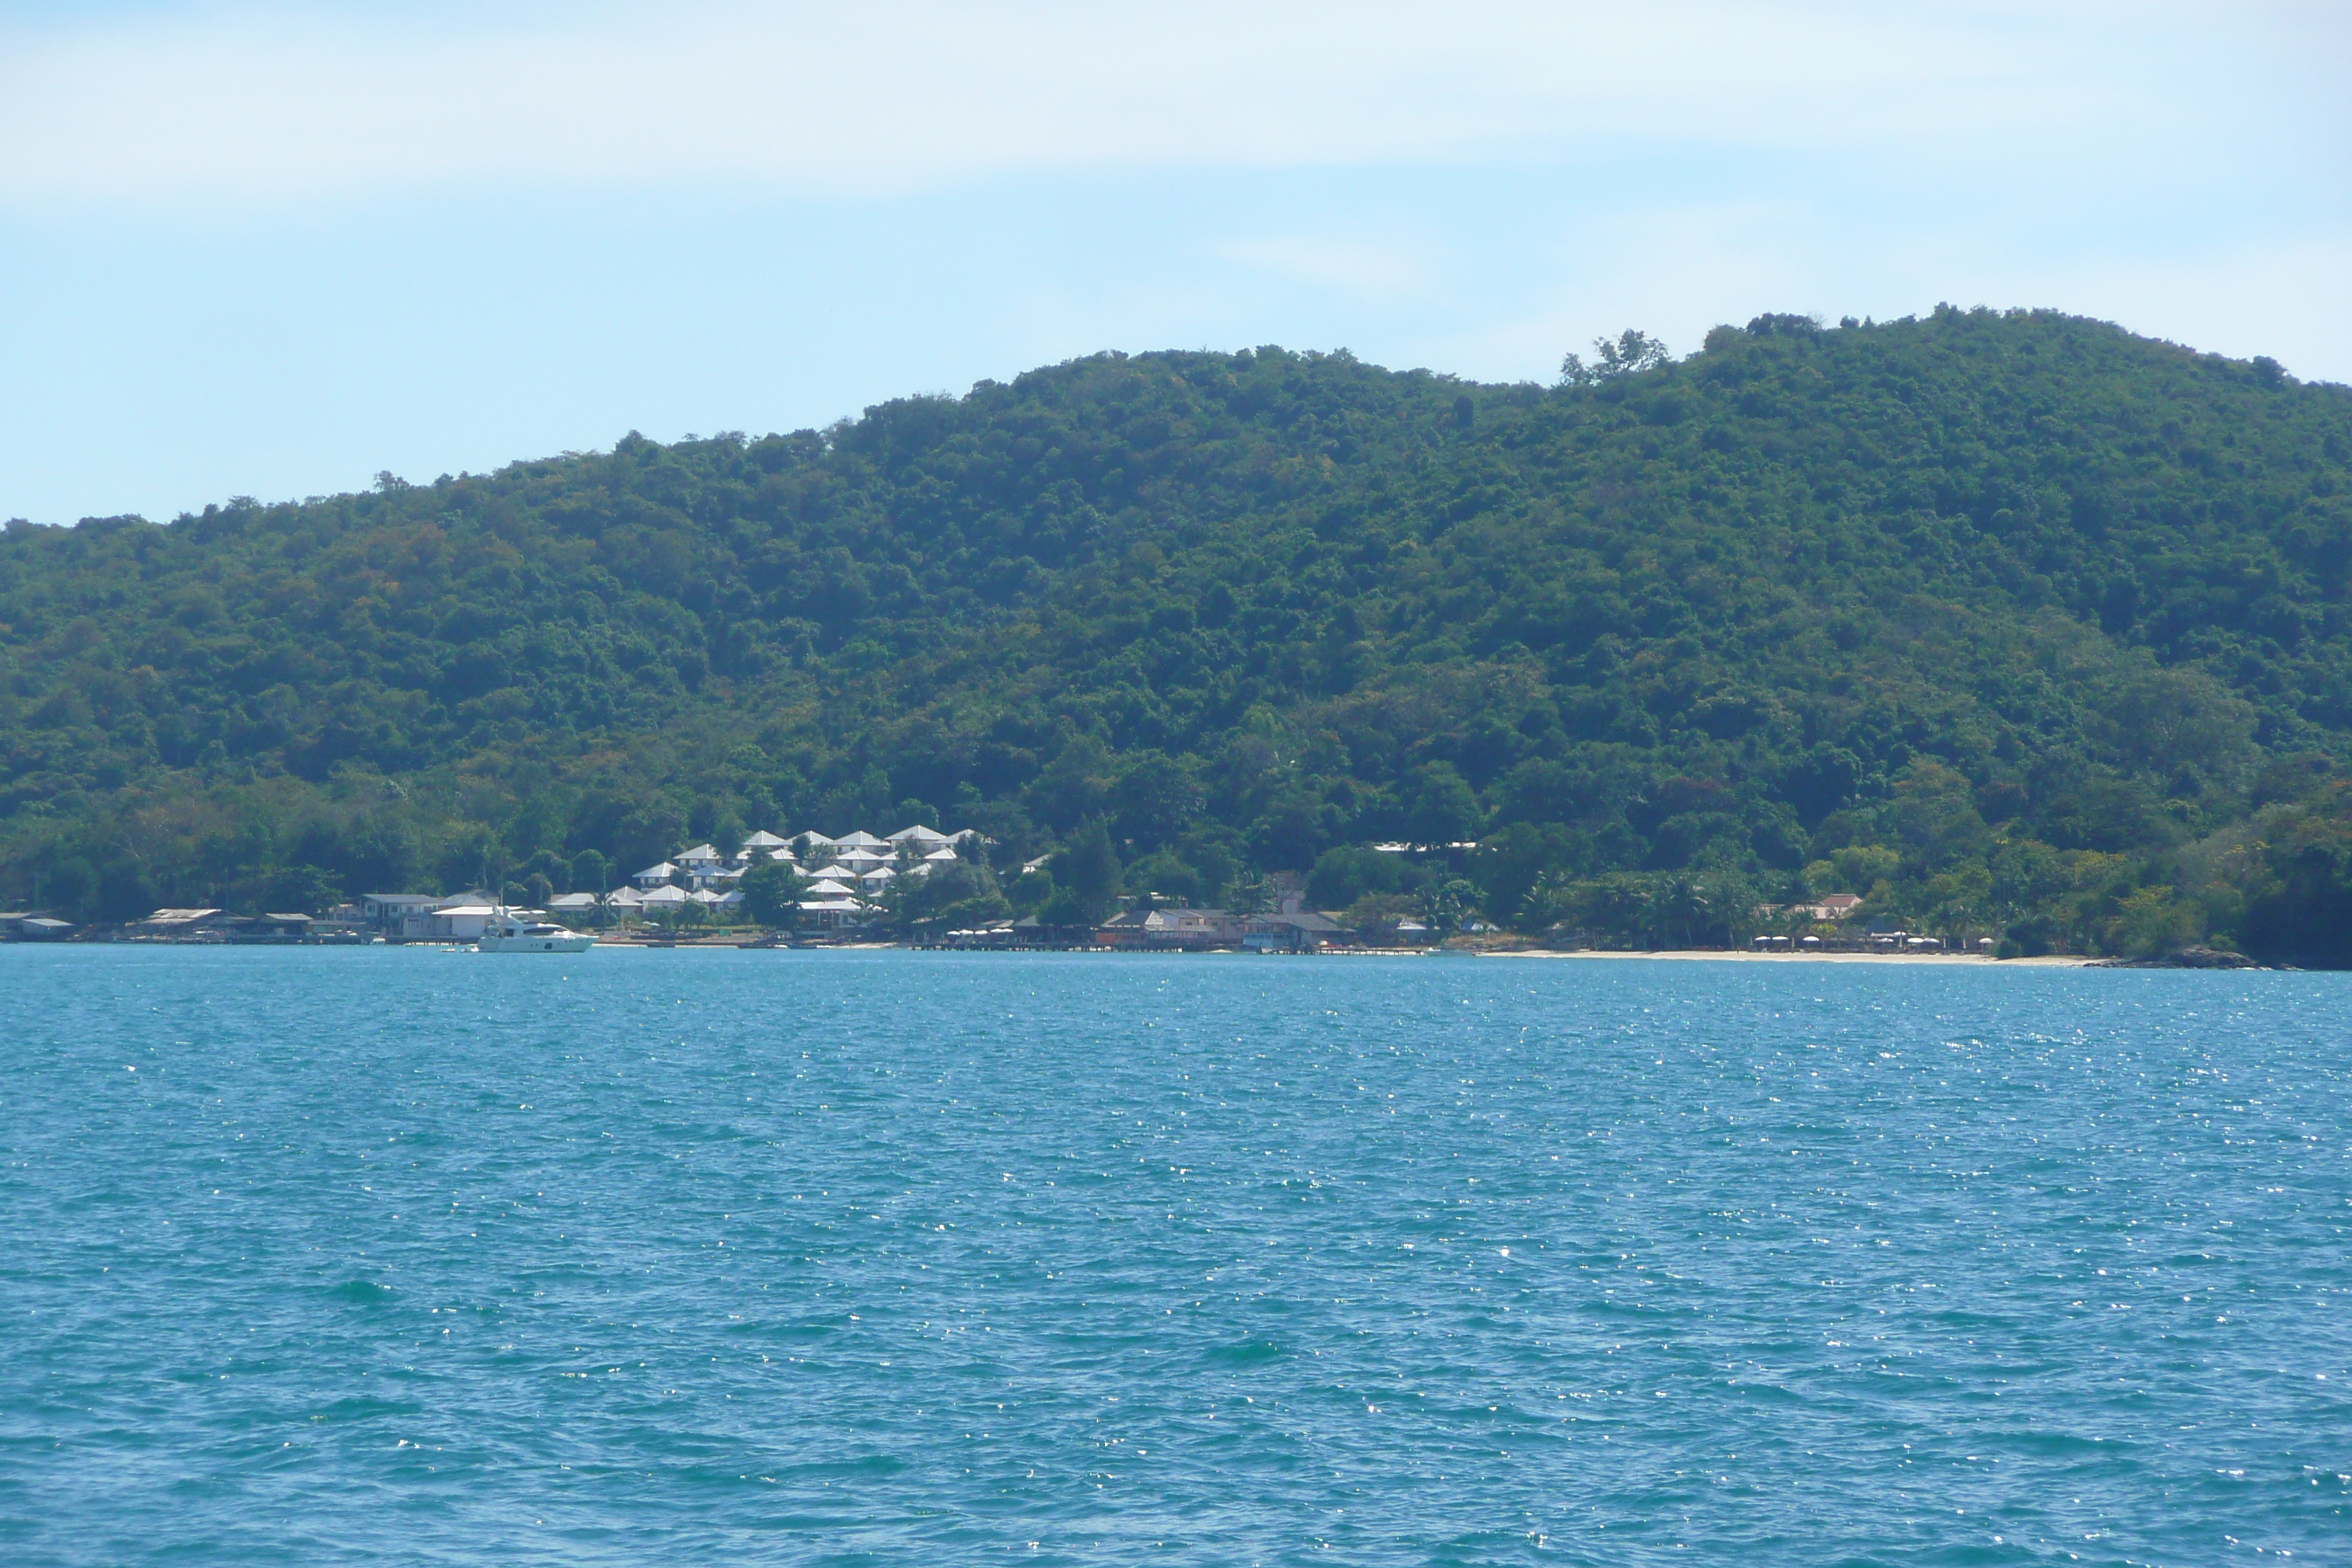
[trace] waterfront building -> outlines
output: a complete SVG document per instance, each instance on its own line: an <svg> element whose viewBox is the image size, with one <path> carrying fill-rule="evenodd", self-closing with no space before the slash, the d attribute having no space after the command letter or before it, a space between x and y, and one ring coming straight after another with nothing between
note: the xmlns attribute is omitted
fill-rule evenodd
<svg viewBox="0 0 2352 1568"><path fill-rule="evenodd" d="M430 940L475 941L479 939L498 911L495 903L487 895L476 893L449 900L436 906L429 918L429 927L425 934Z"/></svg>
<svg viewBox="0 0 2352 1568"><path fill-rule="evenodd" d="M428 933L431 911L439 900L436 895L407 893L376 893L365 895L361 901L361 917L363 922L386 937L423 937Z"/></svg>
<svg viewBox="0 0 2352 1568"><path fill-rule="evenodd" d="M164 908L154 910L148 916L126 925L125 931L134 935L186 938L215 928L226 918L223 910L217 909Z"/></svg>

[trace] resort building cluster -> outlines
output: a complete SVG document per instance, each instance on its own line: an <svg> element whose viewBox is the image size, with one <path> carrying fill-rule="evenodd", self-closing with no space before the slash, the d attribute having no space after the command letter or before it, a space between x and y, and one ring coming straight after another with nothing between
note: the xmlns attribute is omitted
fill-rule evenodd
<svg viewBox="0 0 2352 1568"><path fill-rule="evenodd" d="M759 910L759 925L791 927L805 938L863 940L877 930L895 927L893 893L966 861L980 865L993 841L972 829L949 834L918 824L889 835L754 832L730 852L702 842L631 874L615 889L548 896L544 916L576 926L651 925L656 940L675 940L680 923L740 926ZM920 942L950 947L1089 947L1129 950L1294 952L1420 944L1448 940L1455 931L1398 916L1358 931L1307 905L1307 879L1294 871L1265 876L1247 910L1166 906L1149 893L1115 900L1111 910L1076 924L1045 924L1043 911L955 930L922 929ZM456 894L373 893L319 918L304 914L229 915L218 909L162 909L121 928L131 940L261 942L481 942L496 921L515 916L492 894L478 890ZM1843 892L1757 910L1768 926L1747 944L1761 952L1846 951L1924 952L1946 950L1948 939L1900 930L1888 921L1856 922L1865 900ZM793 920L781 920L773 889L746 897L745 881L770 866L789 868L797 892ZM68 939L78 928L29 914L0 914L0 935L32 941ZM1458 930L1470 936L1495 933L1492 924L1464 915ZM1021 866L1025 874L1047 864L1042 856ZM1992 938L1968 944L1990 952Z"/></svg>
<svg viewBox="0 0 2352 1568"><path fill-rule="evenodd" d="M738 915L746 901L740 885L751 872L767 862L788 865L802 880L799 929L816 933L853 931L870 921L894 884L928 876L982 851L988 840L972 829L951 834L916 825L883 837L860 830L837 837L812 831L787 837L766 831L755 832L731 855L702 842L631 875L625 885L605 892L573 891L549 899L546 913L565 921L675 921L690 907L721 922ZM372 894L361 901L365 922L387 937L424 941L461 941L475 937L496 912L495 900L480 892L447 898L412 894Z"/></svg>
<svg viewBox="0 0 2352 1568"><path fill-rule="evenodd" d="M704 842L634 873L626 885L602 896L577 891L552 900L549 912L559 917L601 913L607 918L671 918L687 905L700 905L719 919L734 914L744 903L741 883L750 872L765 862L788 865L804 883L800 907L802 929L819 931L851 929L866 921L896 882L926 877L984 847L983 837L970 829L950 835L918 824L884 837L859 830L836 837L812 831L787 837L765 831L755 832L730 856Z"/></svg>

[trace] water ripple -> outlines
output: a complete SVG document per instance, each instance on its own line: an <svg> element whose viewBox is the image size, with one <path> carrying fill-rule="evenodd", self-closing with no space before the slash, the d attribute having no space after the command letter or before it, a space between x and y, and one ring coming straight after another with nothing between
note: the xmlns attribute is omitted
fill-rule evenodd
<svg viewBox="0 0 2352 1568"><path fill-rule="evenodd" d="M0 949L0 1011L13 1069L2 1091L0 1551L13 1563L1192 1562L1468 1563L2201 1563L2255 1554L2340 1557L2352 1499L2346 1227L2352 1215L2351 980L2336 976L1733 965L601 952L557 963L421 951Z"/></svg>

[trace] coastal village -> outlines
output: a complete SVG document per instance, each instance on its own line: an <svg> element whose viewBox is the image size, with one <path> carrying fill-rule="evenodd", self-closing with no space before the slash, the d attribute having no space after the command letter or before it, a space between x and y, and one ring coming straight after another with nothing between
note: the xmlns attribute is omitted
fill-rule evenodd
<svg viewBox="0 0 2352 1568"><path fill-rule="evenodd" d="M895 900L948 868L985 866L992 841L972 828L950 833L915 824L887 835L753 832L730 851L699 842L631 874L608 890L552 893L540 908L521 909L478 889L450 895L378 891L320 914L289 910L240 915L212 908L163 908L112 931L87 930L40 914L0 911L0 941L86 940L262 944L477 943L501 917L523 916L595 934L601 945L798 946L896 945L966 949L1031 949L1294 953L1513 945L1475 917L1461 917L1456 930L1404 914L1371 930L1346 923L1343 911L1308 909L1304 877L1276 873L1259 886L1258 908L1244 910L1165 905L1147 894L1116 900L1118 907L1093 924L1048 924L1034 914L908 935L889 920ZM1849 952L1917 954L1991 949L1991 938L1966 943L1854 921L1865 900L1852 893L1833 893L1809 903L1766 905L1758 913L1775 929L1755 935L1745 946L1759 952ZM798 894L785 919L757 920L743 885L763 865L785 868ZM1407 856L1475 846L1373 845L1374 851ZM1020 866L1023 875L1040 871L1052 858L1042 855Z"/></svg>
<svg viewBox="0 0 2352 1568"><path fill-rule="evenodd" d="M807 936L841 938L860 935L884 908L894 886L928 878L943 868L959 864L985 842L974 830L948 834L918 824L884 837L859 830L836 837L810 830L789 837L765 831L753 832L731 853L700 843L630 875L625 884L601 894L581 891L554 895L538 913L574 926L622 931L648 923L670 931L690 923L730 923L748 919L743 882L762 863L787 867L801 883L793 931ZM395 941L462 941L477 934L497 908L487 897L468 896L456 901L407 893L378 893L362 900L359 910L370 930Z"/></svg>

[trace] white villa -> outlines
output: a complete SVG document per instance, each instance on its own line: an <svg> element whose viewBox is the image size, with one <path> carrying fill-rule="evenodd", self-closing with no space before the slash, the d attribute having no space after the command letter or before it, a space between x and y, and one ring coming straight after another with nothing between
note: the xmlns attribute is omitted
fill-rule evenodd
<svg viewBox="0 0 2352 1568"><path fill-rule="evenodd" d="M885 837L857 829L837 838L813 830L787 836L763 830L751 834L733 856L723 855L709 842L693 846L628 878L633 886L617 889L602 901L603 910L616 915L673 914L687 904L698 905L721 915L739 910L745 901L740 885L749 870L764 862L782 862L807 879L800 907L807 930L845 931L863 924L893 884L905 879L927 877L990 842L973 829L950 834L917 824ZM575 894L566 910L583 912Z"/></svg>
<svg viewBox="0 0 2352 1568"><path fill-rule="evenodd" d="M892 888L979 855L992 841L971 828L949 835L919 824L883 837L859 829L837 838L813 831L788 836L764 831L751 833L734 855L723 855L710 843L698 844L632 875L610 893L572 892L549 899L548 913L567 922L645 919L674 920L691 907L720 921L735 915L747 902L740 883L757 867L777 861L790 866L804 882L799 907L801 930L820 932L850 932L869 922ZM494 895L478 890L449 897L401 893L369 894L360 902L362 919L394 941L476 941L499 911ZM218 911L191 911L209 918Z"/></svg>

